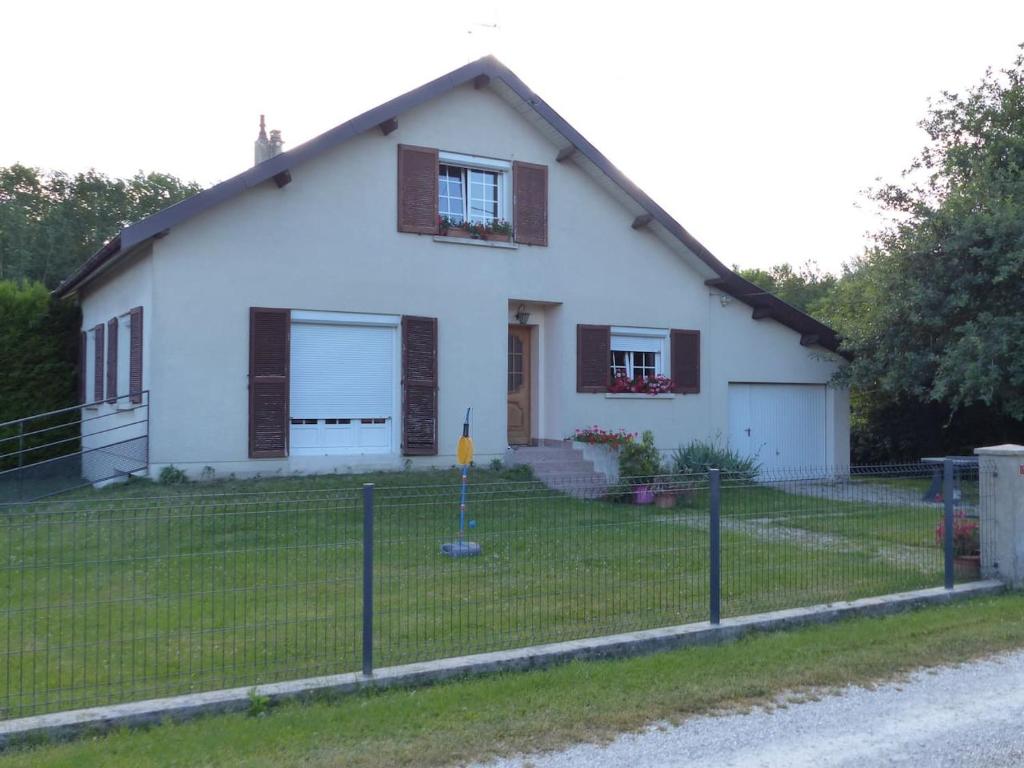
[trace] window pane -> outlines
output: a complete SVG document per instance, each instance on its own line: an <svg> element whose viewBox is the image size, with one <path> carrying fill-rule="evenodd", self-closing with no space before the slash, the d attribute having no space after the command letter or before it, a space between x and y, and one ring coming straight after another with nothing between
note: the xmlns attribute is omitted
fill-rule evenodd
<svg viewBox="0 0 1024 768"><path fill-rule="evenodd" d="M441 165L439 169L439 193L438 208L439 214L460 221L465 218L465 202L463 188L463 169L455 166Z"/></svg>
<svg viewBox="0 0 1024 768"><path fill-rule="evenodd" d="M498 218L498 173L494 172L471 169L468 172L470 184L469 195L469 216L470 220L489 222Z"/></svg>

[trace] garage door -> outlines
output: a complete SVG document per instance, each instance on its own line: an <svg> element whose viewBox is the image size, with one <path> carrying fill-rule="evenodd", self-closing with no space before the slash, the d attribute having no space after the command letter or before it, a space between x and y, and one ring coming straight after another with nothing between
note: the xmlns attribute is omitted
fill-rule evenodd
<svg viewBox="0 0 1024 768"><path fill-rule="evenodd" d="M386 453L391 452L396 390L395 376L396 332L395 327L296 322L292 324L290 386L290 447L292 455L320 455Z"/></svg>
<svg viewBox="0 0 1024 768"><path fill-rule="evenodd" d="M796 470L811 474L824 472L827 463L826 448L826 387L822 385L776 384L751 384L729 383L729 446L745 456L757 458L765 475L781 470Z"/></svg>

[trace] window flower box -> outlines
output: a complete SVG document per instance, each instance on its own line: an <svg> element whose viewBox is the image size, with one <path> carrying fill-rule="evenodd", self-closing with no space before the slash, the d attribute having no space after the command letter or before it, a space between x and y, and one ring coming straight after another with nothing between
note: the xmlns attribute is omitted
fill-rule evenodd
<svg viewBox="0 0 1024 768"><path fill-rule="evenodd" d="M487 222L478 222L457 220L447 216L438 216L438 235L446 237L476 239L499 242L511 242L511 225L506 221L497 219Z"/></svg>
<svg viewBox="0 0 1024 768"><path fill-rule="evenodd" d="M671 393L676 385L671 378L659 374L646 377L639 376L634 379L630 379L623 373L618 371L608 389L609 394L637 394L658 395Z"/></svg>

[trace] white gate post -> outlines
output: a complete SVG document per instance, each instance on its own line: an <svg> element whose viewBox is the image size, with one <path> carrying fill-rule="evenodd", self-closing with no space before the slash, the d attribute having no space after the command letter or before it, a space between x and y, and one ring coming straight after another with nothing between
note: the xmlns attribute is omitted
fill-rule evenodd
<svg viewBox="0 0 1024 768"><path fill-rule="evenodd" d="M979 495L981 531L981 564L983 577L999 578L1013 588L1024 588L1024 446L1008 444L975 449L979 459Z"/></svg>

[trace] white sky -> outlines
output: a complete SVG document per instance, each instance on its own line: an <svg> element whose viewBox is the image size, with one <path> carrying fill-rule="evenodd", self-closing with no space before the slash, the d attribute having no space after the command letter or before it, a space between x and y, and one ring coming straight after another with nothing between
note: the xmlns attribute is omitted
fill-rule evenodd
<svg viewBox="0 0 1024 768"><path fill-rule="evenodd" d="M4 72L0 110L0 166L15 162L72 171L93 167L115 176L156 169L209 184L248 168L260 112L292 148L356 114L491 51L728 265L761 266L812 259L831 271L860 252L877 221L860 193L878 177L894 180L926 140L918 125L930 97L974 85L987 68L1009 66L1024 38L1023 2L707 2L642 3L493 0L429 2L200 2L15 0L2 11Z"/></svg>

